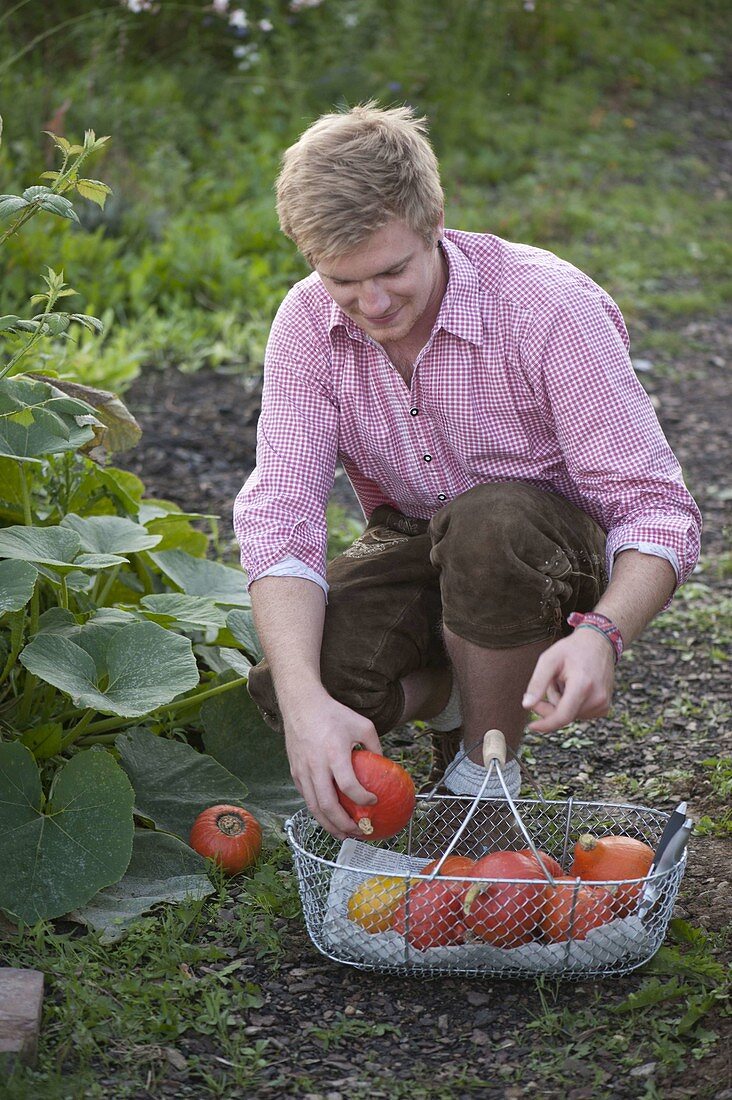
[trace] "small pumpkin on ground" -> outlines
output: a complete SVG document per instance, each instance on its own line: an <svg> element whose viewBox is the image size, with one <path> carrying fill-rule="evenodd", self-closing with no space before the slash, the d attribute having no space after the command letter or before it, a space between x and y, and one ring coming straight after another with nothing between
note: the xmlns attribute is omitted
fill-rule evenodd
<svg viewBox="0 0 732 1100"><path fill-rule="evenodd" d="M256 818L247 810L235 805L220 804L207 808L195 818L189 837L189 845L202 856L213 859L227 874L236 874L253 864L259 856L262 845L262 828Z"/></svg>

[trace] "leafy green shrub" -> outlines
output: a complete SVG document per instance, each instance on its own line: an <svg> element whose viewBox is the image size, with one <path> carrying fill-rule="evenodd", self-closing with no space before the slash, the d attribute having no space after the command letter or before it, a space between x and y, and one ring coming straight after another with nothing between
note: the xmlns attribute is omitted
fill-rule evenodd
<svg viewBox="0 0 732 1100"><path fill-rule="evenodd" d="M82 918L110 933L126 888L136 898L143 877L147 902L121 906L127 917L154 898L172 897L167 879L184 877L186 891L199 896L211 890L203 862L184 843L197 812L218 800L243 801L248 791L240 777L187 744L158 734L182 735L177 724L192 719L234 770L247 773L251 764L241 744L242 727L256 734L256 756L268 734L242 690L257 645L243 573L207 558L209 537L193 525L206 517L185 514L167 502L144 499L144 485L131 474L99 463L103 454L125 449L139 438L139 427L115 395L57 377L17 374L20 361L31 357L44 339L65 337L72 323L96 332L102 323L90 315L58 312L58 304L74 292L49 268L45 292L33 298L44 310L28 320L14 314L0 318L0 333L13 333L13 351L0 373L0 827L7 838L0 857L0 909L25 923L82 909ZM67 193L86 194L104 203L105 185L84 181L79 168L105 142L88 130L83 147L56 139L65 161L51 188L42 185L0 198L0 215L13 219L1 240L12 235L41 210L70 219L76 215ZM162 832L136 831L133 809ZM275 744L265 766L282 764L284 748ZM98 896L89 913L84 908L95 894L117 883L113 897ZM236 697L231 710L221 706L221 695ZM275 795L283 801L281 781Z"/></svg>

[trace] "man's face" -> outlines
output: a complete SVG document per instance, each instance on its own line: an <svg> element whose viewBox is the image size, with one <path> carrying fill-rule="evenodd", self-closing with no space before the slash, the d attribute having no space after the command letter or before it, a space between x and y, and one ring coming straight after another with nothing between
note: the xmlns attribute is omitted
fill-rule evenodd
<svg viewBox="0 0 732 1100"><path fill-rule="evenodd" d="M326 289L335 302L358 326L380 344L406 340L412 333L426 339L437 315L447 282L441 252L437 245L439 230L435 230L435 244L431 247L402 221L394 219L373 234L351 252L315 266Z"/></svg>

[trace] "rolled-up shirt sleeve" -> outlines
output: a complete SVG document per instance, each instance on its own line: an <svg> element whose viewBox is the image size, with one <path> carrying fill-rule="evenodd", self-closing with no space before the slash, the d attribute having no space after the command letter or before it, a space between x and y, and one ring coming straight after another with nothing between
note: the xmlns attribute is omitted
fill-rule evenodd
<svg viewBox="0 0 732 1100"><path fill-rule="evenodd" d="M241 561L250 583L277 562L294 557L324 579L327 543L326 504L333 484L338 447L338 408L330 389L327 332L319 332L317 322L308 323L307 311L293 303L292 292L284 301L273 324L266 352L261 414L257 431L256 467L237 496L234 506L234 530L241 549Z"/></svg>
<svg viewBox="0 0 732 1100"><path fill-rule="evenodd" d="M662 431L651 402L636 377L628 352L627 334L619 310L607 296L599 303L596 295L576 296L569 308L557 310L543 333L533 332L529 357L533 367L533 384L545 416L551 420L569 477L578 492L578 503L590 509L607 532L608 574L616 554L628 545L664 547L676 569L678 584L689 578L700 552L701 514L684 483L681 468Z"/></svg>

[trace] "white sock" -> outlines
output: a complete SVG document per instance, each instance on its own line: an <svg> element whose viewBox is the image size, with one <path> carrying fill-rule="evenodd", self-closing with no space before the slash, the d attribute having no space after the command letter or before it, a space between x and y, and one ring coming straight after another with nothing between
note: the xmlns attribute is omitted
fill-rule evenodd
<svg viewBox="0 0 732 1100"><path fill-rule="evenodd" d="M457 679L453 674L451 693L447 705L437 716L426 720L428 726L438 732L448 732L458 729L462 723L460 694Z"/></svg>
<svg viewBox="0 0 732 1100"><path fill-rule="evenodd" d="M466 750L462 741L459 752L454 759L460 762L451 764L447 770L443 782L445 787L455 794L475 797L483 784L487 773L485 768L475 763L466 755L459 759ZM518 797L521 785L521 776L519 764L516 759L510 759L502 769L503 777L512 799ZM497 774L495 771L486 787L482 797L489 798L506 797Z"/></svg>

